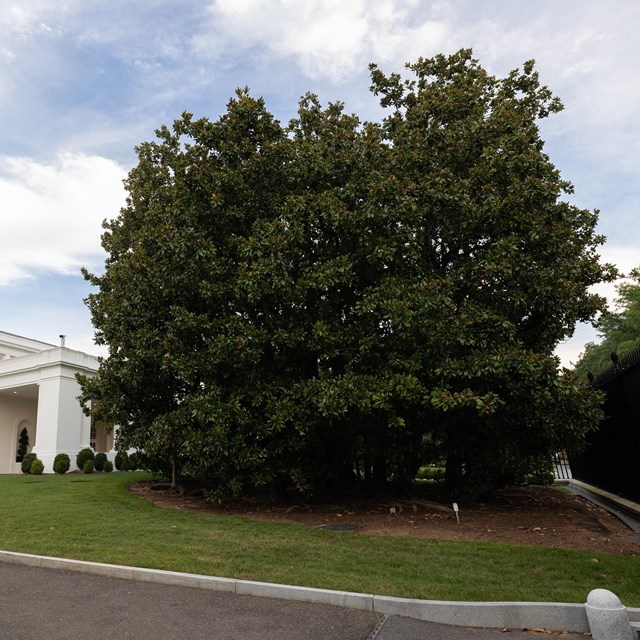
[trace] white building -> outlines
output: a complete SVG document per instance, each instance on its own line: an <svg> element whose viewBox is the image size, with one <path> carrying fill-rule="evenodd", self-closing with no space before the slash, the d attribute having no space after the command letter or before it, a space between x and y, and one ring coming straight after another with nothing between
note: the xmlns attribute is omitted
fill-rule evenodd
<svg viewBox="0 0 640 640"><path fill-rule="evenodd" d="M26 428L29 439L28 451L33 451L44 464L45 473L52 473L54 457L61 452L67 453L71 460L71 469L75 468L75 456L80 449L91 446L97 451L113 452L113 436L106 433L102 425L92 425L90 418L84 415L78 399L80 388L74 376L78 372L87 375L94 375L98 368L98 359L85 353L66 348L62 339L61 347L0 331L0 474L21 472L20 463L16 461L19 437L22 430Z"/></svg>

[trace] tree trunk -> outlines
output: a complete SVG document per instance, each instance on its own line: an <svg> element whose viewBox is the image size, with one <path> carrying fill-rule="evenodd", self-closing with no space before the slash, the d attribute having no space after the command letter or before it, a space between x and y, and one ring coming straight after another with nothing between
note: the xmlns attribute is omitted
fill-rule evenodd
<svg viewBox="0 0 640 640"><path fill-rule="evenodd" d="M449 495L454 496L459 495L462 490L464 481L463 470L463 459L459 452L456 449L448 451L447 455L445 471L444 484L445 490Z"/></svg>
<svg viewBox="0 0 640 640"><path fill-rule="evenodd" d="M373 471L373 484L376 489L383 489L386 487L387 479L387 458L383 455L379 455L374 458Z"/></svg>
<svg viewBox="0 0 640 640"><path fill-rule="evenodd" d="M177 487L177 475L178 477L177 468L177 463L175 457L172 457L171 460L172 471L171 472L171 489L176 489Z"/></svg>

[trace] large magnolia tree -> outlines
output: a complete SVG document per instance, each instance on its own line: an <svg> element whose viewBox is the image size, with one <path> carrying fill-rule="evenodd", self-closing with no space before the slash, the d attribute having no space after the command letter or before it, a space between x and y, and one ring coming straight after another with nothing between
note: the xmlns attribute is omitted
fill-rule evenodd
<svg viewBox="0 0 640 640"><path fill-rule="evenodd" d="M371 67L372 89L389 113L381 123L363 123L336 103L324 108L313 94L301 99L297 117L284 127L247 91L239 91L217 122L185 116L137 149L139 161L126 182L129 198L118 218L106 224L102 242L108 255L102 275L85 275L98 290L88 298L98 341L110 349L95 379L82 379L83 397L97 400L96 417L119 426L119 446L143 449L153 464L205 478L215 495L262 486L308 492L326 485L405 483L414 477L419 464L446 458L446 478L451 491L491 487L519 479L555 449L578 446L585 431L598 424L598 399L560 369L552 350L582 321L590 321L604 304L588 287L615 275L598 257L597 213L575 207L562 198L572 191L544 152L536 121L562 109L529 62L504 78L492 77L465 50L408 65L410 80Z"/></svg>

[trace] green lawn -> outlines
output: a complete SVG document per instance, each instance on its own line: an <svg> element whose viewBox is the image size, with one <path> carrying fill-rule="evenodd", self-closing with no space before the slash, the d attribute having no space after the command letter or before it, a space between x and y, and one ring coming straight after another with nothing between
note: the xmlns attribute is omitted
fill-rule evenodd
<svg viewBox="0 0 640 640"><path fill-rule="evenodd" d="M42 476L0 476L0 549L78 559L264 581L415 598L483 601L502 600L584 602L590 590L599 587L613 590L627 606L640 606L640 558L626 558L610 555L479 542L449 542L425 539L358 535L312 529L299 525L254 521L241 517L217 516L164 509L126 493L124 484L147 476L138 472L86 475Z"/></svg>

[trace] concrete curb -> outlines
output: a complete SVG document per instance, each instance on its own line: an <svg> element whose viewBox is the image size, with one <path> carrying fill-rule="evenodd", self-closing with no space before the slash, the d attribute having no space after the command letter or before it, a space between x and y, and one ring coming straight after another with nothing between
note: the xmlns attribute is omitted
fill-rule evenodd
<svg viewBox="0 0 640 640"><path fill-rule="evenodd" d="M594 495L605 501L610 505L619 509L637 519L640 519L640 504L624 498L595 486L583 482L572 478L567 481L567 483Z"/></svg>
<svg viewBox="0 0 640 640"><path fill-rule="evenodd" d="M229 592L246 595L301 601L369 611L389 615L396 615L455 626L520 629L543 628L558 631L586 633L590 631L584 604L513 602L456 602L409 599L251 581L91 562L4 551L0 551L0 562L4 562L51 569L82 572L114 578ZM640 609L627 608L630 621L640 621Z"/></svg>

